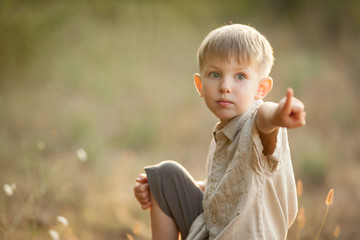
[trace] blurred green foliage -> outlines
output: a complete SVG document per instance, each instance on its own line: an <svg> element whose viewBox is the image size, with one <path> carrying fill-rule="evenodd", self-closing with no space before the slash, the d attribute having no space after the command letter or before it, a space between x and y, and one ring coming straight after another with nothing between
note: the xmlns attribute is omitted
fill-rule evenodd
<svg viewBox="0 0 360 240"><path fill-rule="evenodd" d="M322 155L325 153L319 152L321 153L311 155L309 154L305 155L302 160L301 165L302 163L302 172L304 172L304 180L308 183L319 185L323 184L325 180L326 174L328 170L328 166L326 162L327 158Z"/></svg>

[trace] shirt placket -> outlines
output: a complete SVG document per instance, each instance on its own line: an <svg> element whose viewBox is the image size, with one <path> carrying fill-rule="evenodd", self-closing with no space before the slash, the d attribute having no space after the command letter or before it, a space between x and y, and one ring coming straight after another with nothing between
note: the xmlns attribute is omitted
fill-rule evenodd
<svg viewBox="0 0 360 240"><path fill-rule="evenodd" d="M210 198L213 195L225 172L226 148L226 142L227 138L225 136L222 132L217 132L214 137L215 137L216 143L216 147L211 165L211 169L212 173L210 174L211 178L208 183L209 187L208 194Z"/></svg>

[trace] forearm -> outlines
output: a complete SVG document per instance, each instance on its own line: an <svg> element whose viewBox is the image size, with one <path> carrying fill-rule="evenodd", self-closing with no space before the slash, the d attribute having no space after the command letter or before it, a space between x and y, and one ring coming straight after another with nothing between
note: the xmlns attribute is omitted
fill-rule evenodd
<svg viewBox="0 0 360 240"><path fill-rule="evenodd" d="M288 88L287 95L278 103L280 104L269 102L264 103L258 110L256 119L256 123L262 143L264 147L263 153L266 155L272 153L276 146L276 138L278 127L294 128L304 126L305 124L305 119L304 104L299 100L293 97L293 90Z"/></svg>
<svg viewBox="0 0 360 240"><path fill-rule="evenodd" d="M264 134L270 134L277 130L278 126L274 120L275 118L276 112L278 105L277 103L269 102L265 102L259 109L257 114L256 121L257 127L260 132Z"/></svg>
<svg viewBox="0 0 360 240"><path fill-rule="evenodd" d="M278 104L270 102L265 102L258 110L258 112L256 118L256 123L260 138L264 147L263 152L264 155L268 155L272 154L275 149L276 145L276 138L278 131L278 127L274 122L274 118Z"/></svg>

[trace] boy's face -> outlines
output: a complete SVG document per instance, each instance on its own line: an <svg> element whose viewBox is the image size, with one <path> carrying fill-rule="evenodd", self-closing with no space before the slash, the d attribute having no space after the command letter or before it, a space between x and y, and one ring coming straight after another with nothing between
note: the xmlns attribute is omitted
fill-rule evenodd
<svg viewBox="0 0 360 240"><path fill-rule="evenodd" d="M259 99L264 96L258 94L261 80L261 74L256 68L249 65L241 64L236 57L232 56L228 59L224 59L217 57L209 57L204 64L200 74L201 75L195 74L195 84L200 94L204 99L207 106L220 120L222 126L224 126L234 117L245 112L250 106L254 99Z"/></svg>

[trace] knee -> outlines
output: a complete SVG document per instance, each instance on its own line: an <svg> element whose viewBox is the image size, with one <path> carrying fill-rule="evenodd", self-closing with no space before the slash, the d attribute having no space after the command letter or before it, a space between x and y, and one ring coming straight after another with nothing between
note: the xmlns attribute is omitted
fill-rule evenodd
<svg viewBox="0 0 360 240"><path fill-rule="evenodd" d="M164 178L169 179L170 179L180 175L178 174L183 174L184 170L183 166L178 163L174 161L168 160L162 162L157 165L157 171L160 176Z"/></svg>

